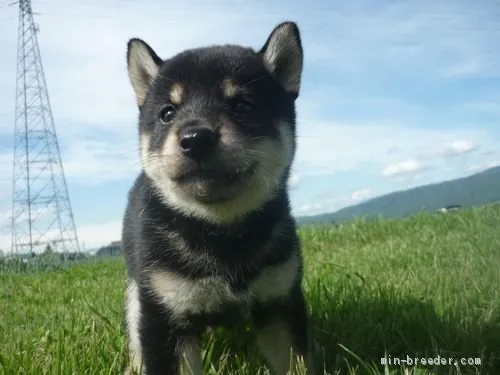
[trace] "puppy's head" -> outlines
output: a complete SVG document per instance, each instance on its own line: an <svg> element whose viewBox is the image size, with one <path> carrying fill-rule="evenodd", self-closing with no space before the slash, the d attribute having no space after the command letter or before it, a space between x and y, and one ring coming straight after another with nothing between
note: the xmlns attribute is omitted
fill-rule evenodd
<svg viewBox="0 0 500 375"><path fill-rule="evenodd" d="M215 46L188 50L166 60L159 58L152 48L140 39L131 39L128 44L127 56L129 77L133 87L140 113L139 130L142 167L161 194L166 204L188 215L196 216L212 222L229 222L258 208L286 184L295 152L295 100L298 96L303 62L303 54L298 28L294 23L288 22L276 26L260 51L233 45Z"/></svg>

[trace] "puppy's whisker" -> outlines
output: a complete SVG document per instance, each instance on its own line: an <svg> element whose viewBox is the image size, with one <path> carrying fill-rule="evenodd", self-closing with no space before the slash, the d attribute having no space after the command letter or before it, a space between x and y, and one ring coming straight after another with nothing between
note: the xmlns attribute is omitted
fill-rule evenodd
<svg viewBox="0 0 500 375"><path fill-rule="evenodd" d="M259 76L255 78L250 80L243 83L243 86L251 85L251 84L261 80L265 78L264 76Z"/></svg>

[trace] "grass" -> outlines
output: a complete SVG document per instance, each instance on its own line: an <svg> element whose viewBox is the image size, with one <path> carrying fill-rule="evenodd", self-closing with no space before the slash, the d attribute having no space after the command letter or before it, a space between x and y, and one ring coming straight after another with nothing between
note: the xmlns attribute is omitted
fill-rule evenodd
<svg viewBox="0 0 500 375"><path fill-rule="evenodd" d="M500 374L500 208L492 206L461 211L444 215L423 214L400 220L356 221L339 226L305 227L300 230L306 266L304 286L311 310L316 361L329 374ZM122 323L125 274L122 259L113 258L106 261L81 263L65 267L52 267L48 270L0 268L0 374L119 374L126 360L126 340ZM207 374L266 374L267 370L252 343L252 331L242 327L233 333L222 330L206 336L204 357ZM480 358L480 365L455 365L382 366L379 359L385 355L393 359L410 357L441 358Z"/></svg>

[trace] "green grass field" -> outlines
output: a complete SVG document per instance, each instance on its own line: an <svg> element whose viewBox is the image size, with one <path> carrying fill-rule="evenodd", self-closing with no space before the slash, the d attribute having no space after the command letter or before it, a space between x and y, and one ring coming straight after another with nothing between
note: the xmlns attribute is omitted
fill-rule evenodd
<svg viewBox="0 0 500 375"><path fill-rule="evenodd" d="M403 220L357 221L338 227L311 227L300 229L305 259L305 288L311 311L317 363L329 374L500 374L500 210L498 206L438 215L423 214ZM126 342L122 323L125 274L122 259L110 259L105 261L88 262L45 270L20 270L0 268L0 374L119 374L126 360ZM242 327L238 332L218 331L206 336L204 358L208 374L266 374L267 370L252 343L252 331ZM386 354L393 360L419 357L432 358L480 358L480 365L447 365L381 366L380 358Z"/></svg>

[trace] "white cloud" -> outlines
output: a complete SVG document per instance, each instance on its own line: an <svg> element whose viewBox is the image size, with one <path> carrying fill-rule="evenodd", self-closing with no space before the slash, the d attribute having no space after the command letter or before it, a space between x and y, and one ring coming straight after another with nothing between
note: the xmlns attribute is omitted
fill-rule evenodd
<svg viewBox="0 0 500 375"><path fill-rule="evenodd" d="M82 251L100 247L108 244L113 241L120 240L121 238L121 228L122 224L121 220L116 220L107 222L83 225L79 225L77 229L77 233L80 245ZM11 241L10 228L0 231L0 249L4 250L4 252L10 252L11 246ZM50 230L45 238L56 238L58 235L58 231Z"/></svg>
<svg viewBox="0 0 500 375"><path fill-rule="evenodd" d="M10 232L11 227L12 209L9 207L4 205L3 207L2 205L2 211L0 211L0 233L5 232L11 233ZM0 243L0 248L2 247Z"/></svg>
<svg viewBox="0 0 500 375"><path fill-rule="evenodd" d="M7 199L10 199L11 195L12 187L13 181L12 183L13 159L11 153L0 153L0 202Z"/></svg>
<svg viewBox="0 0 500 375"><path fill-rule="evenodd" d="M65 151L64 160L64 165L65 175L75 183L84 185L105 183L104 182L128 179L139 171L139 153L135 138L117 137L110 140L75 139L69 138L69 145L74 145L74 147L69 146Z"/></svg>
<svg viewBox="0 0 500 375"><path fill-rule="evenodd" d="M443 72L443 75L447 78L454 78L464 76L469 76L479 74L484 71L485 67L483 63L478 59L470 59L450 67Z"/></svg>
<svg viewBox="0 0 500 375"><path fill-rule="evenodd" d="M429 167L420 161L416 159L410 159L405 161L399 162L389 165L382 170L381 174L385 177L390 177L404 175L408 175L408 174L412 175L425 169Z"/></svg>
<svg viewBox="0 0 500 375"><path fill-rule="evenodd" d="M464 103L462 107L466 110L470 111L470 113L484 115L488 115L496 117L500 115L500 109L498 104L500 101L500 95L496 94L497 95L491 95L486 98L481 98Z"/></svg>
<svg viewBox="0 0 500 375"><path fill-rule="evenodd" d="M292 173L289 179L288 183L290 187L296 187L301 181L301 176L296 173Z"/></svg>
<svg viewBox="0 0 500 375"><path fill-rule="evenodd" d="M294 211L295 215L313 215L322 212L326 211L325 208L332 202L327 202L321 201L319 202L307 204L302 205L295 210Z"/></svg>
<svg viewBox="0 0 500 375"><path fill-rule="evenodd" d="M373 195L373 191L368 188L353 191L353 192L344 196L333 198L320 199L313 203L304 204L294 209L294 214L299 215L312 215L324 212L331 212L336 211L344 207L354 204L360 203Z"/></svg>
<svg viewBox="0 0 500 375"><path fill-rule="evenodd" d="M477 172L481 172L490 168L492 168L500 166L500 160L494 160L484 163L476 164L468 166L465 170L476 173Z"/></svg>
<svg viewBox="0 0 500 375"><path fill-rule="evenodd" d="M496 26L496 19L493 15L492 7L474 7L467 1L457 1L442 3L423 0L418 2L404 1L387 3L390 5L373 7L365 3L354 11L337 13L338 18L331 17L335 32L334 48L331 48L330 40L318 41L322 48L316 47L320 51L332 62L331 66L333 70L351 73L360 73L360 78L381 71L386 72L390 68L395 74L403 71L412 72L414 76L454 79L464 77L492 75L497 77L500 71L496 63L499 53L490 47L494 40L500 36L500 32ZM363 7L366 12L358 12Z"/></svg>
<svg viewBox="0 0 500 375"><path fill-rule="evenodd" d="M480 147L467 140L456 140L446 145L443 149L440 154L444 157L453 157L461 155L470 153L477 150Z"/></svg>
<svg viewBox="0 0 500 375"><path fill-rule="evenodd" d="M122 224L121 220L116 220L107 222L88 225L80 225L78 228L78 235L81 247L85 247L85 250L96 248L106 245L113 241L121 240L121 228Z"/></svg>
<svg viewBox="0 0 500 375"><path fill-rule="evenodd" d="M443 144L451 144L457 139L468 139L474 144L489 146L495 142L487 131L479 129L439 129L394 123L389 121L359 122L314 121L308 122L302 119L299 111L298 135L298 148L295 168L303 177L312 174L329 174L341 171L351 171L367 165L387 165L384 175L398 174L398 171L419 172L424 166L434 163L436 150L441 150ZM397 156L402 162L394 163L394 154L387 150L398 150Z"/></svg>
<svg viewBox="0 0 500 375"><path fill-rule="evenodd" d="M140 167L138 151L134 137L127 138L119 135L110 140L100 140L87 136L80 137L71 135L66 138L62 154L64 173L67 181L72 185L77 184L81 186L98 185L108 182L127 181L137 174ZM0 204L3 206L12 199L12 164L13 156L11 152L0 153ZM0 226L5 221L0 216Z"/></svg>
<svg viewBox="0 0 500 375"><path fill-rule="evenodd" d="M358 201L364 200L372 195L372 190L368 188L363 189L359 190L358 190L352 193L351 196L351 201L356 202L360 202Z"/></svg>

